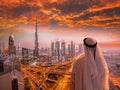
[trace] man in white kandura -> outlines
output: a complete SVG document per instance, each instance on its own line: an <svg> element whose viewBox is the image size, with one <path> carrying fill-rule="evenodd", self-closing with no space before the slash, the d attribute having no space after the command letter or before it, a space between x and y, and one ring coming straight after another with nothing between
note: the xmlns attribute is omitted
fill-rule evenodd
<svg viewBox="0 0 120 90"><path fill-rule="evenodd" d="M75 61L73 66L71 80L70 86L70 90L109 90L109 82L108 73L109 73L107 65L102 53L100 49L98 43L97 45L97 41L91 38L86 38L83 40L84 44L84 53L82 54L81 55L78 60Z"/></svg>

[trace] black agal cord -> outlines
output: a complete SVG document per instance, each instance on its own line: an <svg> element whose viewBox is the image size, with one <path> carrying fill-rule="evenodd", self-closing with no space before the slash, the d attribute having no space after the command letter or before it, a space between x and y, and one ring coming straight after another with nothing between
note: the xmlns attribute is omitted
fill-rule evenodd
<svg viewBox="0 0 120 90"><path fill-rule="evenodd" d="M83 40L85 45L86 46L90 48L93 48L94 50L94 58L95 60L96 49L97 41L95 44L91 45L87 44L86 41L87 38L86 38Z"/></svg>

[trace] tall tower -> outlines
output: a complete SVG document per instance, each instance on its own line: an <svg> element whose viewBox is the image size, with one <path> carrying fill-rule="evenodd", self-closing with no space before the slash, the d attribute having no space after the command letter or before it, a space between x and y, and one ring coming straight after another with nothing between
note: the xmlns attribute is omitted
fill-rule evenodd
<svg viewBox="0 0 120 90"><path fill-rule="evenodd" d="M80 53L82 49L82 44L79 44L79 51L78 52Z"/></svg>
<svg viewBox="0 0 120 90"><path fill-rule="evenodd" d="M75 54L75 45L71 39L71 56L74 56Z"/></svg>
<svg viewBox="0 0 120 90"><path fill-rule="evenodd" d="M65 56L65 43L66 42L62 41L61 46L61 55L64 56Z"/></svg>
<svg viewBox="0 0 120 90"><path fill-rule="evenodd" d="M74 44L72 40L71 41L71 56L73 56L74 52Z"/></svg>
<svg viewBox="0 0 120 90"><path fill-rule="evenodd" d="M57 40L55 44L55 51L58 61L60 61L60 41Z"/></svg>
<svg viewBox="0 0 120 90"><path fill-rule="evenodd" d="M75 44L73 46L73 56L74 56L76 51Z"/></svg>
<svg viewBox="0 0 120 90"><path fill-rule="evenodd" d="M68 46L68 56L71 56L71 47L69 43Z"/></svg>
<svg viewBox="0 0 120 90"><path fill-rule="evenodd" d="M9 37L8 49L8 53L9 55L14 54L15 55L16 54L16 50L14 37L11 33L11 35Z"/></svg>
<svg viewBox="0 0 120 90"><path fill-rule="evenodd" d="M55 51L54 46L54 42L52 42L51 45L51 56L55 56Z"/></svg>
<svg viewBox="0 0 120 90"><path fill-rule="evenodd" d="M38 58L39 54L39 49L38 36L38 22L36 17L36 25L35 38L35 47L34 52L34 56L37 56Z"/></svg>

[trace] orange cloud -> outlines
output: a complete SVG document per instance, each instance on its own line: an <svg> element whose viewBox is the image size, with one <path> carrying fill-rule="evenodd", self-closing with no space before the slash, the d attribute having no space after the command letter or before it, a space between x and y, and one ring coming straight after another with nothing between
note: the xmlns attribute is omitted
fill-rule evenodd
<svg viewBox="0 0 120 90"><path fill-rule="evenodd" d="M113 1L109 0L108 1L106 0L100 0L99 4L101 5L94 5L91 7L89 7L91 8L87 10L90 12L94 12L103 10L108 9L115 8L116 7L120 7L120 1L118 0L113 0L115 1L111 0Z"/></svg>
<svg viewBox="0 0 120 90"><path fill-rule="evenodd" d="M120 18L120 0L99 0L95 0L91 2L91 0L76 0L74 1L62 0L23 0L1 0L0 3L0 21L1 19L0 25L1 23L0 28L4 28L5 24L8 27L13 27L15 24L15 26L20 23L26 24L31 23L33 23L34 25L36 16L38 17L38 21L41 25L45 25L48 26L53 25L59 27L65 26L68 27L72 28L75 27L85 27L90 26L108 28L120 28L119 26L120 24L119 22Z"/></svg>

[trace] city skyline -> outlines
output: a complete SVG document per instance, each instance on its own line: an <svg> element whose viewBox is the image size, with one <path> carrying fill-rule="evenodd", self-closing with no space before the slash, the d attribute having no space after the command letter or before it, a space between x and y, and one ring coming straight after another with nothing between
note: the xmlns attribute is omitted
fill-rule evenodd
<svg viewBox="0 0 120 90"><path fill-rule="evenodd" d="M75 43L77 45L81 44L83 39L86 37L90 37L95 38L98 42L99 43L103 45L101 46L110 46L114 47L112 46L117 47L115 46L119 47L120 43L118 42L120 41L119 37L119 33L116 33L116 35L112 33L109 30L107 33L107 30L105 34L104 32L106 31L92 32L95 30L93 30L90 32L86 32L86 30L82 30L81 32L76 30L75 32L75 30L71 30L71 32L61 31L57 32L55 31L53 32L49 30L42 30L39 28L38 27L39 32L38 30L38 36L39 36L38 40L40 41L38 41L40 45L39 44L39 48L45 47L43 48L50 47L51 42L54 41L58 40L62 41L63 40L68 44L70 44L70 42L72 39ZM33 49L34 49L34 42L35 38L34 34L35 30L35 26L34 25L34 30L27 31L27 29L24 33L20 32L18 36L18 34L15 33L17 32L12 32L13 36L14 34L15 40L15 44L16 46L20 45L20 47L27 47ZM8 44L8 38L10 34L11 33L6 33L6 36L0 38L2 39L0 41L5 43L5 46L9 45Z"/></svg>
<svg viewBox="0 0 120 90"><path fill-rule="evenodd" d="M72 40L77 44L82 43L82 40L86 37L90 37L95 38L98 42L103 43L108 46L119 46L120 44L120 21L119 23L120 17L120 1L118 0L110 1L112 0L93 0L95 1L87 0L70 0L69 2L66 0L46 0L42 1L32 0L13 0L9 1L1 0L0 3L0 41L4 41L6 46L7 45L8 37L11 32L12 32L15 37L15 39L16 43L20 43L21 47L25 47L34 48L34 34L35 30L36 16L38 17L38 34L39 38L38 39L40 44L39 47L49 47L51 42L57 40L57 39L64 40L68 43Z"/></svg>

